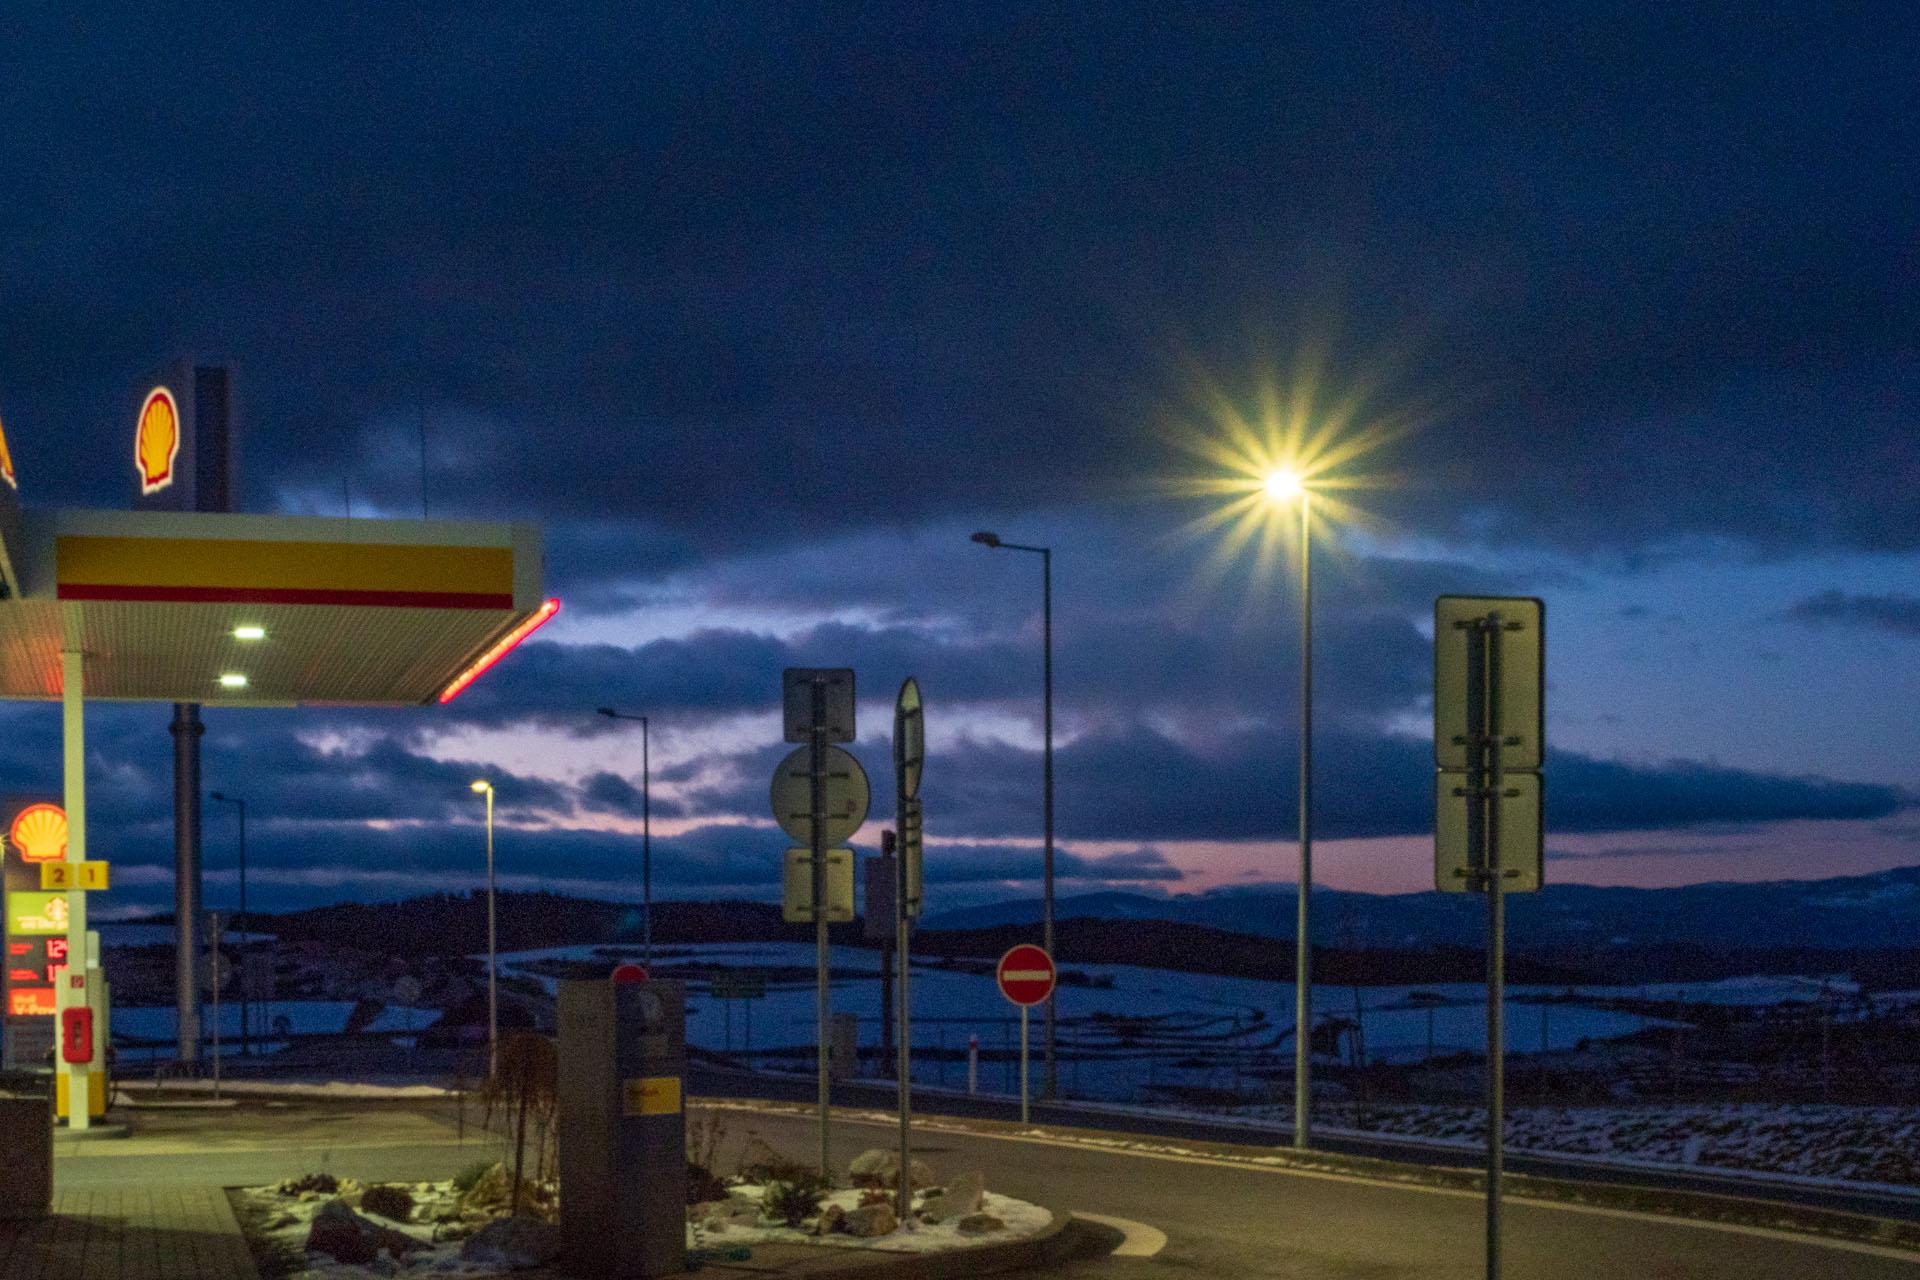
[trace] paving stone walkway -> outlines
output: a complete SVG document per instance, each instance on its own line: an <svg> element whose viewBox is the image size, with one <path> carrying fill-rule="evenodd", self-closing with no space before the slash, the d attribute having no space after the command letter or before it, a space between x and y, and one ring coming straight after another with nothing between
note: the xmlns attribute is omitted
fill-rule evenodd
<svg viewBox="0 0 1920 1280"><path fill-rule="evenodd" d="M152 1188L56 1191L52 1216L36 1223L0 1222L0 1280L258 1280L256 1272L225 1193L218 1188L165 1186Z"/></svg>

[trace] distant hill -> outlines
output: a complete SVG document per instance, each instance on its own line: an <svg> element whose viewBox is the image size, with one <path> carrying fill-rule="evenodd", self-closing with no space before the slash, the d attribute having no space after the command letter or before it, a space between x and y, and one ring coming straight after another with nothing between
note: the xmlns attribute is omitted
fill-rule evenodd
<svg viewBox="0 0 1920 1280"><path fill-rule="evenodd" d="M1920 867L1821 881L1699 885L1665 891L1561 885L1510 899L1509 972L1516 983L1694 981L1756 973L1847 972L1874 989L1920 988ZM1119 892L1070 896L1057 902L1056 939L1061 966L1123 963L1191 972L1277 977L1292 973L1293 894L1238 891L1165 898ZM1376 895L1324 890L1315 892L1315 969L1324 982L1374 984L1479 980L1482 973L1483 904L1469 895ZM395 902L338 904L278 915L254 914L254 928L290 940L312 940L379 953L474 955L486 951L485 895L439 894ZM504 952L580 944L638 946L643 932L639 906L539 892L498 895L499 946ZM783 922L778 905L762 902L661 900L653 905L655 944L814 940L812 926ZM922 956L974 963L993 960L1014 942L1037 940L1040 902L1024 900L929 915L915 928L913 948ZM864 945L860 922L832 926L836 945Z"/></svg>
<svg viewBox="0 0 1920 1280"><path fill-rule="evenodd" d="M1861 876L1821 880L1701 884L1663 890L1562 884L1508 897L1509 940L1514 949L1688 947L1715 949L1752 947L1885 949L1910 947L1920 940L1920 866ZM1314 895L1313 941L1320 946L1411 949L1481 944L1484 912L1478 897L1433 892L1387 896L1318 888ZM1163 898L1112 891L1057 899L1056 921L1078 918L1176 921L1274 938L1292 938L1296 916L1295 895L1291 890L1236 890ZM1026 899L928 915L921 927L940 930L987 928L1040 921L1040 899Z"/></svg>

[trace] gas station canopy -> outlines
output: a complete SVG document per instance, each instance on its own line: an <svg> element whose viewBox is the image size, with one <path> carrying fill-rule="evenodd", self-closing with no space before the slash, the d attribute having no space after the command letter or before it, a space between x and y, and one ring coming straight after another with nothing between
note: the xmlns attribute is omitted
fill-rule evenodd
<svg viewBox="0 0 1920 1280"><path fill-rule="evenodd" d="M8 598L0 601L0 699L61 699L62 654L72 632L84 654L84 698L242 706L310 704L416 705L448 700L557 609L558 602L541 600L541 539L535 525L202 513L197 512L23 511L4 548Z"/></svg>

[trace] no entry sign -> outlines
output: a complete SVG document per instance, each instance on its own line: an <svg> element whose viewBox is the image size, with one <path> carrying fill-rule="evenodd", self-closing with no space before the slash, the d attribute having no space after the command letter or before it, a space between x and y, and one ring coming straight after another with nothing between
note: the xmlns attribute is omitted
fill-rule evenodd
<svg viewBox="0 0 1920 1280"><path fill-rule="evenodd" d="M1054 989L1056 977L1055 967L1047 951L1037 945L1021 944L1009 949L999 960L995 977L1004 996L1016 1005L1031 1006L1044 1002Z"/></svg>

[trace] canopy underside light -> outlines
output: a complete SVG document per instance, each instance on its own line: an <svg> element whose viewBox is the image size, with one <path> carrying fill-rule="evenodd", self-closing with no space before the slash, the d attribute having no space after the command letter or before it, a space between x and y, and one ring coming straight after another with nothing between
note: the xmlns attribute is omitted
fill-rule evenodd
<svg viewBox="0 0 1920 1280"><path fill-rule="evenodd" d="M22 591L0 601L0 699L60 699L63 688L63 654L77 647L83 655L83 696L90 700L196 702L211 706L432 705L477 676L558 606L542 604L540 532L532 525L242 515L229 513L58 511L24 513L21 544Z"/></svg>
<svg viewBox="0 0 1920 1280"><path fill-rule="evenodd" d="M513 628L478 659L458 675L437 697L440 704L448 703L477 678L557 613L560 607L560 599L554 598L546 601L529 617Z"/></svg>

